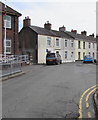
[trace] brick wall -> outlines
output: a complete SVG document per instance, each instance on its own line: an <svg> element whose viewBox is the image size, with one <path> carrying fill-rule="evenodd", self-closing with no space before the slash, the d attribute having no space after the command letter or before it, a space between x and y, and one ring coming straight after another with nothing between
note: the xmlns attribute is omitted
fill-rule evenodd
<svg viewBox="0 0 98 120"><path fill-rule="evenodd" d="M11 16L12 24L12 28L10 29L6 29L6 31L7 39L11 39L12 41L11 46L12 44L12 53L10 54L17 54L15 55L19 54L19 46L18 33L18 17L17 16L9 15ZM2 38L4 41L4 26L3 28L4 24L3 17L2 18L2 22L3 20L2 27L2 36L3 34ZM4 42L3 45L4 47ZM3 51L4 53L4 48Z"/></svg>
<svg viewBox="0 0 98 120"><path fill-rule="evenodd" d="M7 39L11 39L12 41L11 40L12 44L11 42L12 48L12 53L10 54L16 54L16 55L20 53L19 51L19 47L18 32L18 20L19 16L20 16L22 15L11 8L7 6L7 15L11 16L11 20L12 24L11 22L12 26L11 29L6 29L6 35ZM5 33L4 24L3 16L4 10L4 4L0 2L0 10L2 10L2 12L0 12L0 54L4 54L4 37Z"/></svg>

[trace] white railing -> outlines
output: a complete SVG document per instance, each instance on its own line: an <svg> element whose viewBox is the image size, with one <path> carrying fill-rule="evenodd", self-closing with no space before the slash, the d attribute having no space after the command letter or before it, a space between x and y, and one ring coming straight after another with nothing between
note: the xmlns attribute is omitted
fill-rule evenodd
<svg viewBox="0 0 98 120"><path fill-rule="evenodd" d="M29 61L29 59L28 55L6 55L6 56L2 54L0 54L0 64L13 62L14 64L14 62L25 63Z"/></svg>
<svg viewBox="0 0 98 120"><path fill-rule="evenodd" d="M20 63L25 63L29 62L29 60L28 55L5 55L7 56L0 54L0 70L2 74L0 74L0 78L6 76L10 76L10 75L23 71L21 70L21 66L22 64Z"/></svg>

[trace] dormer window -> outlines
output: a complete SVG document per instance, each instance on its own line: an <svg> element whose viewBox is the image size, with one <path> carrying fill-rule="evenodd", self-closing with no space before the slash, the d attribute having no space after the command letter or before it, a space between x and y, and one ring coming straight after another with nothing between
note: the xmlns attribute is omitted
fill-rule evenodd
<svg viewBox="0 0 98 120"><path fill-rule="evenodd" d="M4 17L4 29L5 27L11 29L11 16L7 15L5 16Z"/></svg>

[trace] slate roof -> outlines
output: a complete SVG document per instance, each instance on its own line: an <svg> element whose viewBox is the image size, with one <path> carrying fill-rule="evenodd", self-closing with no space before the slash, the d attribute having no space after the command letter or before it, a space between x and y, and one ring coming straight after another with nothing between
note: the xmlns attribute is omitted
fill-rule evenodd
<svg viewBox="0 0 98 120"><path fill-rule="evenodd" d="M67 39L74 38L72 37L67 34L65 33L67 32L62 32L54 30L50 30L40 27L35 26L31 26L29 27L37 33L37 34L50 36L59 37L63 37L61 38L65 37L63 38L69 38Z"/></svg>
<svg viewBox="0 0 98 120"><path fill-rule="evenodd" d="M96 39L94 37L90 36L83 35L81 34L76 33L78 34L76 34L72 32L67 31L63 32L58 31L54 30L49 30L41 27L35 26L30 26L30 28L38 34L43 35L51 36L58 37L66 38L71 39L69 38L80 40L88 41L89 43L89 41L92 42L96 42Z"/></svg>
<svg viewBox="0 0 98 120"><path fill-rule="evenodd" d="M96 38L95 38L92 36L88 36L80 34L76 33L78 34L76 34L72 32L66 31L67 34L72 36L73 37L78 40L82 40L86 41L90 42L88 41L96 42Z"/></svg>

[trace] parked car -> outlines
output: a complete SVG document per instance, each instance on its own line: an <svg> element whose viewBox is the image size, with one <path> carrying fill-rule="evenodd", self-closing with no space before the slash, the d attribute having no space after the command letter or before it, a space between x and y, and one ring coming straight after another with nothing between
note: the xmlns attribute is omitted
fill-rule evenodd
<svg viewBox="0 0 98 120"><path fill-rule="evenodd" d="M93 63L94 62L93 57L92 57L88 55L86 56L84 56L83 63Z"/></svg>
<svg viewBox="0 0 98 120"><path fill-rule="evenodd" d="M46 64L61 64L62 62L62 61L61 57L59 53L47 53L46 58Z"/></svg>

